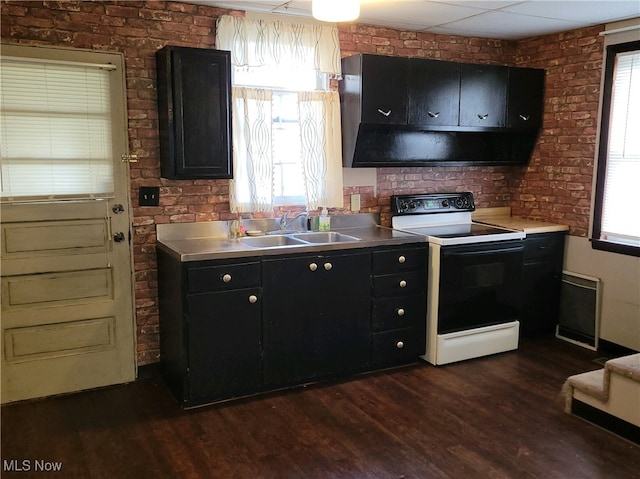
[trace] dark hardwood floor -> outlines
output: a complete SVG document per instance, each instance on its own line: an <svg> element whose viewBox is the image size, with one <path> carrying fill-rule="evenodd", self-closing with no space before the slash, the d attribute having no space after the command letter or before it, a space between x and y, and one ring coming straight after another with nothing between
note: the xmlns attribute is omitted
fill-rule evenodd
<svg viewBox="0 0 640 479"><path fill-rule="evenodd" d="M640 478L640 447L564 412L560 389L567 376L601 367L593 361L598 354L552 338L524 342L518 351L436 368L425 363L357 377L349 381L314 386L185 411L181 410L159 380L145 379L126 385L2 407L2 478L50 477L91 479L150 478L515 478ZM58 462L62 464L59 472L38 472L34 469Z"/></svg>

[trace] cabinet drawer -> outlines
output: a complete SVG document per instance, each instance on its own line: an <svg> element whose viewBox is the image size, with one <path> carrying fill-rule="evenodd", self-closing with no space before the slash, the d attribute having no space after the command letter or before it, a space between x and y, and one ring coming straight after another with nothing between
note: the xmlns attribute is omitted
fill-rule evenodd
<svg viewBox="0 0 640 479"><path fill-rule="evenodd" d="M427 286L427 271L409 271L401 273L374 276L373 283L374 296L380 296L400 294L408 294L426 292Z"/></svg>
<svg viewBox="0 0 640 479"><path fill-rule="evenodd" d="M543 234L529 235L525 238L524 249L524 260L535 258L557 256L555 255L563 256L564 252L564 245L565 237L564 233L541 233Z"/></svg>
<svg viewBox="0 0 640 479"><path fill-rule="evenodd" d="M372 334L372 362L376 365L406 362L418 359L419 356L424 354L426 341L425 328L419 327L410 328Z"/></svg>
<svg viewBox="0 0 640 479"><path fill-rule="evenodd" d="M221 291L254 287L260 286L260 262L254 262L250 263L245 263L225 265L218 265L188 269L188 292L192 293L214 291Z"/></svg>
<svg viewBox="0 0 640 479"><path fill-rule="evenodd" d="M380 299L374 299L372 307L372 330L377 331L405 328L413 326L417 326L425 324L426 320L426 294L417 294L419 295L399 296Z"/></svg>
<svg viewBox="0 0 640 479"><path fill-rule="evenodd" d="M427 256L428 250L427 246L420 246L420 247L408 249L397 249L385 251L378 251L373 253L373 270L374 274L386 273L422 269L426 269L427 265Z"/></svg>

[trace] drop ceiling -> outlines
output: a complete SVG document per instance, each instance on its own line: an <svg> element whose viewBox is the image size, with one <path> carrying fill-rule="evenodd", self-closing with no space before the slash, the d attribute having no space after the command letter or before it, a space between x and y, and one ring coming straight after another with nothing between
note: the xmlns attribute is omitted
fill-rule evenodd
<svg viewBox="0 0 640 479"><path fill-rule="evenodd" d="M527 0L523 1L459 0L361 0L361 15L355 23L433 33L512 40L516 40L640 17L640 0ZM311 0L274 0L228 1L207 0L191 2L247 11L311 17Z"/></svg>

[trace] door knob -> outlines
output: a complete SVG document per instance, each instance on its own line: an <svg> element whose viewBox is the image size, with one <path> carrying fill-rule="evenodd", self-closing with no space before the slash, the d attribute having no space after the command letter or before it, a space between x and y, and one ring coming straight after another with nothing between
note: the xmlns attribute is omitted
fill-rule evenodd
<svg viewBox="0 0 640 479"><path fill-rule="evenodd" d="M122 242L125 240L125 236L124 232L118 232L113 235L113 240L116 242Z"/></svg>
<svg viewBox="0 0 640 479"><path fill-rule="evenodd" d="M122 204L116 204L112 207L112 211L116 214L119 214L124 212L124 208Z"/></svg>

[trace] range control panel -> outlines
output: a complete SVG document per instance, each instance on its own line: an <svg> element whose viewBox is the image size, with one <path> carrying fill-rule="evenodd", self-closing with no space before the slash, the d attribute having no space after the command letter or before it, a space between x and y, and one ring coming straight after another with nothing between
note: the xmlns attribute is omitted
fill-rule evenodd
<svg viewBox="0 0 640 479"><path fill-rule="evenodd" d="M475 206L472 192L463 192L461 193L439 193L425 194L393 195L391 198L391 216L415 214L423 214L442 213L462 211L475 211Z"/></svg>

